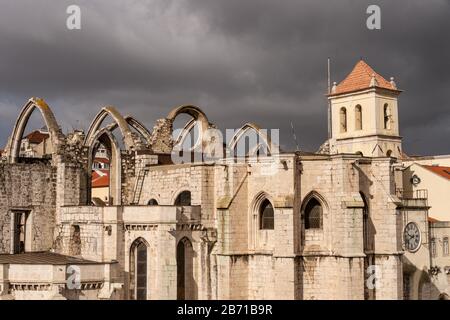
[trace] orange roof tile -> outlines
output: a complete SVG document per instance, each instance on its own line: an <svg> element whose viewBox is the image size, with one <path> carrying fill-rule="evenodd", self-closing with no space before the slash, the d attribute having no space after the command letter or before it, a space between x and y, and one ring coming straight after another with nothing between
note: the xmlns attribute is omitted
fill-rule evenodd
<svg viewBox="0 0 450 320"><path fill-rule="evenodd" d="M105 158L100 158L96 157L98 158L94 158L94 163L100 163L109 164L110 160L109 162L109 159Z"/></svg>
<svg viewBox="0 0 450 320"><path fill-rule="evenodd" d="M92 173L91 183L93 188L97 188L108 187L109 185L109 170L93 170Z"/></svg>
<svg viewBox="0 0 450 320"><path fill-rule="evenodd" d="M374 76L376 80L375 87L386 89L394 91L401 92L393 84L384 78L376 72L364 61L360 60L355 66L352 71L348 74L346 78L337 85L334 91L330 94L331 96L339 94L352 92L370 88L372 85L372 77Z"/></svg>
<svg viewBox="0 0 450 320"><path fill-rule="evenodd" d="M440 221L436 219L431 217L428 217L428 222L431 223L439 222Z"/></svg>
<svg viewBox="0 0 450 320"><path fill-rule="evenodd" d="M48 138L49 138L49 134L40 132L41 131L36 130L27 135L25 138L29 140L29 143L35 144L39 144L40 143Z"/></svg>
<svg viewBox="0 0 450 320"><path fill-rule="evenodd" d="M450 167L441 166L437 166L423 165L423 167L445 178L450 180Z"/></svg>

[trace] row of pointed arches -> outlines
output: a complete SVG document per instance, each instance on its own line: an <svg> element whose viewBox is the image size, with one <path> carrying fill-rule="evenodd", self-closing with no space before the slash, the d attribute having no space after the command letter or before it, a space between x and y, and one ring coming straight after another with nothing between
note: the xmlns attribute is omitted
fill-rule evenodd
<svg viewBox="0 0 450 320"><path fill-rule="evenodd" d="M188 151L207 151L215 148L220 150L219 154L224 156L231 154L235 157L242 157L263 155L271 155L277 147L271 140L270 136L256 124L248 123L236 130L227 145L223 144L211 129L215 128L206 115L199 107L192 105L182 105L172 110L166 118L162 119L169 128L169 137L161 136L161 132L151 132L138 120L130 115L123 117L114 106L103 107L94 118L85 134L81 134L82 138L81 146L88 150L87 163L85 163L87 190L86 200L90 203L95 198L92 181L95 174L93 170L96 165L96 156L100 149L104 151L109 162L103 172L99 172L101 178L103 174L107 176L107 196L103 199L105 205L122 205L122 152L130 152L145 149L155 153L159 151L152 149L154 144L163 141L170 140L169 146L163 152L176 152L177 148L183 149L193 131L197 131L197 140L188 147ZM63 157L66 152L65 147L69 137L64 135L51 109L43 99L37 98L31 98L23 107L15 124L6 148L5 153L10 163L22 162L21 145L27 125L34 111L38 111L48 132L48 145L46 158L55 160L57 156ZM176 119L183 114L191 118L182 129L175 132L173 125Z"/></svg>
<svg viewBox="0 0 450 320"><path fill-rule="evenodd" d="M322 229L323 225L323 214L329 209L326 201L319 193L312 191L303 199L300 211L301 213L302 223L305 229ZM253 202L252 211L257 213L253 215L257 217L257 225L260 230L271 230L275 229L275 218L273 201L272 201L267 193L261 192L263 193L258 194Z"/></svg>

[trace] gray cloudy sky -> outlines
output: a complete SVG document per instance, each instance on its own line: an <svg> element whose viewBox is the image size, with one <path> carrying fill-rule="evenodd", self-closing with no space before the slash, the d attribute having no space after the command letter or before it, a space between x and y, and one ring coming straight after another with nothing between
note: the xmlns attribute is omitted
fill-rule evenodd
<svg viewBox="0 0 450 320"><path fill-rule="evenodd" d="M147 1L100 0L92 1L0 0L0 146L5 144L20 109L30 96L43 97L52 108L64 129L88 125L101 106L113 104L124 114L133 114L150 128L157 118L165 117L174 106L187 103L199 105L220 128L237 128L250 120L266 128L280 128L281 144L293 149L290 121L294 123L301 149L316 150L326 137L326 58L332 57L332 81L341 81L361 56L377 71L387 78L394 76L399 87L405 91L400 97L401 134L404 138L404 150L411 154L450 154L450 104L448 92L450 87L450 0L393 0L389 1L341 0L279 0L157 0ZM82 31L66 30L66 7L76 3L82 8ZM382 30L372 32L366 28L366 10L369 4L378 4L382 11Z"/></svg>

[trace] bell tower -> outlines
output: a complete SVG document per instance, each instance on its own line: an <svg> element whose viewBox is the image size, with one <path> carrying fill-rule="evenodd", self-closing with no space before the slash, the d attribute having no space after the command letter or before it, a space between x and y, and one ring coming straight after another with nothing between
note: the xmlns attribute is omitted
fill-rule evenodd
<svg viewBox="0 0 450 320"><path fill-rule="evenodd" d="M392 77L389 82L376 72L364 61L360 60L346 78L338 84L334 83L328 97L331 107L331 120L332 133L329 145L331 154L344 153L359 153L367 157L377 157L390 156L400 158L402 154L402 139L399 134L398 107L398 97L401 92L397 87Z"/></svg>

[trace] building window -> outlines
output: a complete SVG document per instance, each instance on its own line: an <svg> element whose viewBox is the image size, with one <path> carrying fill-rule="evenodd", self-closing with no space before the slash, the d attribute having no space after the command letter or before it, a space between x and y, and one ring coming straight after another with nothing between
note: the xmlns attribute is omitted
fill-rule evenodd
<svg viewBox="0 0 450 320"><path fill-rule="evenodd" d="M260 217L260 229L265 230L273 230L274 228L274 210L272 205L269 200L265 199L262 203L260 207L260 213L259 211Z"/></svg>
<svg viewBox="0 0 450 320"><path fill-rule="evenodd" d="M136 300L147 300L147 283L148 279L147 274L148 267L147 262L147 255L148 245L142 238L138 238L140 239L135 240L131 246L130 253L130 293L131 299Z"/></svg>
<svg viewBox="0 0 450 320"><path fill-rule="evenodd" d="M371 232L370 223L371 223L370 219L369 208L368 204L367 199L364 194L361 191L360 194L363 200L364 205L363 210L363 242L364 250L365 252L374 250L373 249L371 237Z"/></svg>
<svg viewBox="0 0 450 320"><path fill-rule="evenodd" d="M410 300L410 291L411 287L410 282L410 275L408 274L404 274L403 277L403 299L406 300Z"/></svg>
<svg viewBox="0 0 450 320"><path fill-rule="evenodd" d="M150 199L147 204L149 206L158 206L158 204L157 200L153 199Z"/></svg>
<svg viewBox="0 0 450 320"><path fill-rule="evenodd" d="M182 191L177 197L175 201L175 206L191 206L191 192L189 191Z"/></svg>
<svg viewBox="0 0 450 320"><path fill-rule="evenodd" d="M347 132L347 112L345 107L342 107L340 110L340 132L342 133Z"/></svg>
<svg viewBox="0 0 450 320"><path fill-rule="evenodd" d="M80 226L78 225L72 225L71 228L70 238L69 247L69 254L72 256L76 256L81 255L81 237Z"/></svg>
<svg viewBox="0 0 450 320"><path fill-rule="evenodd" d="M197 292L198 290L196 281L194 277L194 256L195 256L192 244L190 240L185 237L178 242L176 255L177 265L177 300L192 300L197 299Z"/></svg>
<svg viewBox="0 0 450 320"><path fill-rule="evenodd" d="M322 228L322 217L323 211L322 206L319 201L315 198L311 198L308 202L305 208L304 216L305 220L305 229L318 229Z"/></svg>
<svg viewBox="0 0 450 320"><path fill-rule="evenodd" d="M362 107L359 105L358 104L355 108L355 130L362 130Z"/></svg>
<svg viewBox="0 0 450 320"><path fill-rule="evenodd" d="M383 107L384 113L384 129L388 130L392 129L391 128L392 117L390 108L388 104L384 104L384 109Z"/></svg>
<svg viewBox="0 0 450 320"><path fill-rule="evenodd" d="M449 239L448 237L444 237L443 242L443 254L444 256L448 256L449 254Z"/></svg>
<svg viewBox="0 0 450 320"><path fill-rule="evenodd" d="M14 222L13 227L13 234L14 238L13 245L13 253L16 254L20 254L25 252L25 248L27 232L26 228L27 224L28 213L26 212L14 212L13 215Z"/></svg>
<svg viewBox="0 0 450 320"><path fill-rule="evenodd" d="M437 254L436 249L436 239L434 238L432 238L430 242L430 249L432 257L436 257Z"/></svg>

